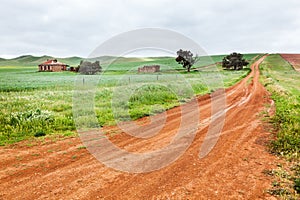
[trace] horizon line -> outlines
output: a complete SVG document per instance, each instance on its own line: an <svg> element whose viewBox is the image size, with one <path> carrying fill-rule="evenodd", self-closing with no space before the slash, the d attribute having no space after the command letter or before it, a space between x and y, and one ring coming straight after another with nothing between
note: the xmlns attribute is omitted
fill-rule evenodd
<svg viewBox="0 0 300 200"><path fill-rule="evenodd" d="M9 60L16 59L22 57L28 56L37 57L47 57L63 59L69 58L76 57L84 59L90 59L102 57L110 57L135 58L143 58L160 57L176 57L176 55L173 56L169 54L167 55L138 55L122 56L110 55L106 55L95 57L84 57L76 55L70 56L65 56L61 57L59 56L45 55L47 54L41 55L28 54L25 54L21 55L0 55L1 60L2 59ZM199 57L211 56L226 55L229 53L215 53L217 54L212 54L202 55ZM265 52L248 52L246 53L240 52L238 53L247 54L268 54ZM277 52L278 53L269 53L271 54L300 54L300 53L281 53Z"/></svg>

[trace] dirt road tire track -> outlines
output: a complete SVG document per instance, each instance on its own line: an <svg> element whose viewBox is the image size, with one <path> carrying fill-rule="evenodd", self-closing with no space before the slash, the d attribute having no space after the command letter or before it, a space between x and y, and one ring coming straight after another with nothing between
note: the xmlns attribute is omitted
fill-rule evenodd
<svg viewBox="0 0 300 200"><path fill-rule="evenodd" d="M198 101L201 112L200 121L208 121L198 128L197 134L192 144L184 154L177 161L161 170L142 174L133 174L121 172L108 168L99 162L85 149L77 148L83 145L78 137L29 147L24 142L7 147L0 147L0 199L261 199L272 198L265 192L271 183L270 178L263 174L263 170L273 168L276 158L268 153L265 144L270 134L263 127L259 114L265 109L264 105L270 102L267 92L259 82L259 64L263 61L264 57L251 66L253 71L244 79L234 86L226 90L227 109L225 124L218 142L213 150L204 159L199 159L198 155L210 122L210 99L209 95L198 97ZM180 107L167 111L167 124L158 135L147 140L138 139L121 133L112 137L111 141L122 148L134 152L143 152L161 148L171 141L180 123ZM115 126L107 129L116 132L120 131ZM142 118L137 123L147 123L147 118Z"/></svg>

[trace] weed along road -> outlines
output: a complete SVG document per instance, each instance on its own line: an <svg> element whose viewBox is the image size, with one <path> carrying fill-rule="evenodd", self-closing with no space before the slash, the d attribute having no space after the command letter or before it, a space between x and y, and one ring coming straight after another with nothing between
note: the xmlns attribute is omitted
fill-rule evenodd
<svg viewBox="0 0 300 200"><path fill-rule="evenodd" d="M212 95L197 96L196 103L200 111L199 122L195 135L190 145L177 160L160 169L143 173L134 173L124 172L110 168L98 161L84 146L78 137L55 141L46 141L42 144L30 146L23 142L0 148L0 199L266 199L271 198L265 191L270 187L271 181L269 177L263 173L264 170L274 168L274 162L276 158L267 152L266 143L270 133L265 130L261 118L261 114L268 109L264 106L271 103L268 93L259 81L259 64L264 60L265 56L258 60L251 66L252 70L250 74L240 82L226 90L225 120L219 137L211 151L201 157L201 146L210 127L213 122L212 111ZM188 112L182 112L183 107L177 107L155 116L143 118L136 121L137 124L146 124L150 121L159 121L162 115L166 116L166 121L159 133L147 139L137 138L124 133L118 127L109 127L105 128L108 133L120 133L110 135L110 141L121 149L135 153L141 153L159 150L171 143L177 132L182 118L181 114L186 115L193 113L191 102L183 105ZM217 103L219 96L215 94Z"/></svg>

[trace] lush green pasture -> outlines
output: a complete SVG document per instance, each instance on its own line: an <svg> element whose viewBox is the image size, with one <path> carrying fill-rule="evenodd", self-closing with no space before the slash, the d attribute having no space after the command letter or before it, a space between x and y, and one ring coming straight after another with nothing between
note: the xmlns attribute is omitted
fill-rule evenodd
<svg viewBox="0 0 300 200"><path fill-rule="evenodd" d="M262 82L272 94L272 99L274 100L276 107L276 112L275 116L271 117L271 121L274 125L277 134L276 139L272 142L271 147L272 152L285 157L293 163L290 170L295 171L291 174L281 169L271 172L277 176L279 180L275 181L274 188L270 193L279 195L284 199L298 199L299 195L295 194L295 190L300 194L300 73L295 71L289 63L284 60L281 56L276 54L268 56L262 64L261 67L261 71L263 75Z"/></svg>
<svg viewBox="0 0 300 200"><path fill-rule="evenodd" d="M273 150L278 153L286 156L290 158L300 158L300 90L300 73L295 71L289 63L282 59L280 55L271 55L267 57L261 66L262 73L265 78L263 82L264 84L271 93L276 105L276 115L272 119L276 127L279 131L278 135L278 139L273 143Z"/></svg>
<svg viewBox="0 0 300 200"><path fill-rule="evenodd" d="M194 67L198 69L188 73L170 57L161 58L125 58L117 59L112 62L107 59L103 64L104 72L98 75L92 76L79 75L72 72L37 72L37 66L30 66L26 63L21 66L13 66L17 61L10 62L6 61L7 66L0 62L0 141L1 145L12 143L29 138L42 133L49 135L56 134L69 135L76 129L73 118L73 100L74 92L83 85L87 86L93 82L92 86L94 94L92 101L98 122L101 126L108 125L112 125L119 121L139 118L143 116L152 115L173 107L190 100L194 95L208 93L218 88L227 87L232 85L248 74L250 70L246 69L239 71L226 71L222 70L220 65L207 67L206 66L221 60L223 56L213 56L212 59L204 58L200 59L200 63ZM161 72L153 74L138 74L136 70L139 66L157 64L161 65ZM249 55L248 58L254 58L256 55Z"/></svg>

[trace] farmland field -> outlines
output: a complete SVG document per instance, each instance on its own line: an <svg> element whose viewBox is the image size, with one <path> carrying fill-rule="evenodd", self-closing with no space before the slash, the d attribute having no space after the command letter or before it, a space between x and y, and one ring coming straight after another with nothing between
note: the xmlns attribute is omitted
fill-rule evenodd
<svg viewBox="0 0 300 200"><path fill-rule="evenodd" d="M125 84L134 86L137 82L142 81L150 84L137 91L129 99L130 114L132 118L136 116L135 107L142 111L138 104L142 103L150 109L144 115L151 115L157 112L164 111L164 106L173 105L183 104L156 115L139 119L134 122L140 125L149 124L155 126L163 125L161 131L149 138L143 139L128 134L117 126L104 127L106 137L99 137L89 141L95 144L91 148L81 136L89 136L94 132L89 130L84 134L80 134L81 138L75 137L54 140L44 137L34 140L27 140L13 145L9 145L0 148L0 181L0 197L6 199L41 199L45 198L82 199L118 199L123 198L138 199L220 199L227 197L234 199L266 199L271 197L265 190L271 186L271 179L268 174L263 172L276 166L275 157L266 151L266 143L271 133L264 129L259 113L266 112L266 105L272 104L269 95L259 80L260 75L259 66L267 56L264 55L251 64L251 72L242 80L225 90L226 102L224 106L220 91L213 87L201 89L202 83L196 72L188 74L183 71L176 74L167 71L159 76L142 74L108 71L106 75L110 78L115 77L103 85L96 85L95 106L96 114L108 105L105 99ZM59 107L54 111L51 103L55 103L52 98L63 103L65 99L73 99L64 94L69 89L54 87L11 92L20 95L41 91L41 98L36 94L35 99L49 100L46 104L40 103L45 109L34 110L30 113L15 113L12 117L12 122L19 123L18 118L25 124L40 119L50 123L57 122L54 114L58 115L73 110ZM178 159L163 168L145 173L129 173L135 170L159 165L170 158L158 156L149 159L154 160L147 166L145 158L134 160L131 164L129 158L111 150L109 146L103 146L102 139L107 138L119 148L136 155L160 152L178 138L181 142L169 151L169 155L173 155L175 150L186 143L191 128L196 134L189 146ZM229 77L228 85L232 84L250 71L246 70L237 72L229 71L220 72L222 79ZM96 155L90 153L93 149L102 154L109 162L125 167L131 171L112 168L96 159ZM190 93L173 92L181 85L181 75L194 88L201 88ZM199 73L215 83L217 73L204 66ZM200 157L203 153L202 149L207 140L218 140L207 156ZM190 101L191 95L206 91L212 94L198 96ZM222 125L220 135L211 135L218 126ZM220 121L220 113L226 114L226 119L223 125ZM11 105L6 103L7 107L13 107L16 103L15 96L9 96L15 103ZM82 76L79 76L78 89L83 85ZM121 80L125 77L122 85L116 84L112 81ZM47 128L47 124L33 124L37 127ZM178 137L177 130L184 130L182 137ZM222 107L222 112L215 112L214 108ZM91 79L85 77L85 84L89 84ZM62 96L50 94L60 91ZM127 107L117 101L121 109ZM165 82L163 76L172 76ZM102 89L107 90L100 97ZM36 102L31 98L27 103ZM134 80L135 76L144 78ZM183 124L181 119L188 119ZM162 124L163 116L167 116ZM65 130L57 131L63 134ZM132 76L129 83L128 76ZM181 112L184 108L188 112ZM197 115L199 108L201 115ZM133 128L133 132L140 129ZM196 121L198 126L193 127ZM98 117L99 122L103 116ZM65 119L63 114L60 119ZM111 121L109 116L106 121ZM49 130L54 129L49 125ZM7 95L11 93L2 92Z"/></svg>
<svg viewBox="0 0 300 200"><path fill-rule="evenodd" d="M95 96L95 109L99 124L102 126L112 125L116 123L111 107L111 102L113 91L117 88L126 85L132 85L143 82L149 84L132 96L129 103L130 117L134 119L158 113L188 101L195 95L208 93L222 87L228 87L234 84L244 77L250 72L249 68L239 71L224 71L219 64L215 67L206 67L216 62L220 62L223 56L212 56L212 59L208 57L201 58L199 65L195 66L197 70L187 74L176 62L173 58L166 57L160 58L120 58L111 63L109 58L103 58L102 66L105 71L100 75L95 76L98 81ZM29 56L24 56L10 60L5 60L0 62L0 76L1 80L0 85L0 107L1 111L0 116L0 146L30 138L37 134L45 134L50 136L58 134L64 136L74 135L75 126L73 121L72 104L73 90L76 89L75 80L82 79L88 80L88 77L70 72L37 72L37 65L50 57L45 56L41 58ZM151 65L156 64L161 65L161 72L154 74L137 74L137 68L144 65ZM77 57L61 59L68 64L75 66L81 59ZM178 88L182 88L187 83L191 86L192 90L178 94ZM211 80L219 78L223 82L207 83L207 80ZM257 55L253 54L244 56L249 60L253 59ZM122 107L118 119L122 120Z"/></svg>
<svg viewBox="0 0 300 200"><path fill-rule="evenodd" d="M276 105L276 114L273 120L277 127L280 131L278 135L278 140L275 145L279 154L288 156L291 158L300 158L300 153L299 155L300 147L300 106L300 73L294 70L290 64L286 61L279 55L270 55L264 62L261 67L263 75L266 79L264 79L263 83L272 94Z"/></svg>
<svg viewBox="0 0 300 200"><path fill-rule="evenodd" d="M300 71L300 55L298 54L281 54L282 58L284 59L292 65L296 71Z"/></svg>
<svg viewBox="0 0 300 200"><path fill-rule="evenodd" d="M300 191L300 114L300 74L298 70L300 65L300 54L284 54L280 55L276 54L275 55L271 55L265 59L261 66L261 70L263 77L262 82L267 89L272 93L272 98L275 102L276 110L274 116L270 118L270 121L273 125L276 136L274 140L271 144L271 151L276 154L289 160L289 164L284 167L279 165L278 169L273 172L276 178L274 187L271 191L271 193L281 196L282 199L298 199ZM295 190L299 191L297 196ZM279 174L285 174L284 176Z"/></svg>
<svg viewBox="0 0 300 200"><path fill-rule="evenodd" d="M155 197L159 199L172 196L179 198L197 197L202 198L215 198L227 196L240 197L244 199L264 199L274 195L284 199L299 199L300 171L299 160L300 82L300 74L290 65L292 59L294 63L297 57L275 54L263 55L246 55L252 66L239 71L223 70L219 64L210 65L221 60L223 56L206 57L188 73L171 58L120 58L111 63L107 57L102 63L104 71L100 74L92 76L80 75L70 72L37 72L36 62L40 62L40 58L24 57L9 61L0 62L0 110L0 133L1 155L0 179L3 185L0 197L13 197L16 191L20 191L18 198L26 199L39 198L54 198L57 194L61 197L70 198L76 197L88 199L97 195L101 198L119 198L124 196L136 199ZM169 144L178 125L181 124L180 115L182 106L191 107L192 100L195 96L201 111L200 122L195 139L185 154L173 164L160 170L142 174L132 174L111 169L90 156L88 144L77 136L74 118L74 111L84 108L86 102L74 103L75 92L87 87L95 93L92 102L97 119L96 123L104 127L104 133L116 145L130 152L145 152L158 149ZM199 145L204 143L207 132L213 123L211 98L222 87L226 88L226 119L219 141L207 158L199 159ZM131 137L115 125L121 121L133 120L140 125L160 121L162 114L167 115L164 129L157 135L147 140ZM162 72L152 74L136 73L139 66L159 64ZM261 122L262 117L273 124L272 129ZM64 59L75 65L79 58ZM287 159L287 164L267 151ZM192 108L186 115L197 116ZM191 123L183 123L189 130ZM34 192L25 192L32 187ZM144 185L144 179L150 180ZM111 193L111 187L117 188ZM211 192L206 189L213 188Z"/></svg>

